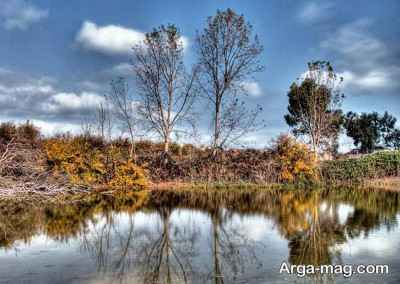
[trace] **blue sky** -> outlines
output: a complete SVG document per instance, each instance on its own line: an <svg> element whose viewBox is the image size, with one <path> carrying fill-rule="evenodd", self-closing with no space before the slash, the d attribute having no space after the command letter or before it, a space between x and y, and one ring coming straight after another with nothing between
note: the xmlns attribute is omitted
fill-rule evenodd
<svg viewBox="0 0 400 284"><path fill-rule="evenodd" d="M193 49L195 32L204 28L207 17L214 15L217 9L231 8L244 15L253 26L265 48L261 60L267 69L248 82L250 95L246 100L251 104L260 104L264 107L263 118L268 126L264 130L249 137L259 145L263 145L276 135L288 130L283 119L287 105L286 93L291 83L305 71L307 61L321 59L331 61L336 71L344 77L343 91L346 96L343 106L344 110L389 112L400 118L400 34L400 1L296 1L292 0L272 1L139 1L117 0L112 1L76 0L63 1L49 0L0 0L0 120L23 121L30 118L47 133L68 130L77 131L83 117L92 112L104 93L108 91L108 82L119 75L133 77L129 61L132 56L130 46L141 40L144 33L161 24L174 23L179 27L187 42L185 49L185 58L188 65L196 60Z"/></svg>

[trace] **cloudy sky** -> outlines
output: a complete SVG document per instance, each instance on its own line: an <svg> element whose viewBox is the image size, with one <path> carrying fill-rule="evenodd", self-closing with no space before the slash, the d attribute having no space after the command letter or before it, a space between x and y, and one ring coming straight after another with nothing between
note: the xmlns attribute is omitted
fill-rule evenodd
<svg viewBox="0 0 400 284"><path fill-rule="evenodd" d="M144 33L161 24L175 23L184 35L185 59L188 65L196 60L193 48L195 33L204 27L207 17L215 14L216 10L231 7L238 13L242 13L253 26L265 49L261 58L267 69L246 83L250 96L246 99L249 104L260 104L264 107L263 118L268 126L255 136L247 137L262 145L276 135L288 130L283 119L287 105L286 93L291 83L305 71L307 61L321 59L331 61L336 71L344 77L343 90L346 96L343 106L345 110L389 112L400 118L400 8L400 1L295 1L291 0L273 1L183 1L142 1L116 0L112 1L78 0L61 1L43 0L0 0L0 121L11 120L18 122L31 119L47 134L66 130L79 131L82 118L92 111L102 99L102 94L108 91L110 80L118 76L133 77L129 62L132 55L131 46L143 39Z"/></svg>

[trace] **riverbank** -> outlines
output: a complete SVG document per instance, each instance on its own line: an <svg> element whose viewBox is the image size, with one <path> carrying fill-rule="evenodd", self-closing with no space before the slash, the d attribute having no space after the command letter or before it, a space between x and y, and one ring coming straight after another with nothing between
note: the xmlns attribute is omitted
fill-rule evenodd
<svg viewBox="0 0 400 284"><path fill-rule="evenodd" d="M18 191L0 189L0 200L22 201L37 205L49 203L67 203L74 202L95 196L116 196L129 198L129 195L154 193L159 192L183 192L197 194L202 194L207 193L211 194L218 193L257 193L279 191L306 191L319 189L326 190L330 188L347 191L348 190L364 190L368 189L385 192L400 192L400 177L388 177L366 180L362 183L336 186L329 186L318 184L306 187L293 184L272 184L240 183L202 183L198 182L194 183L182 182L170 182L150 183L148 188L137 191L123 191L116 189L112 190L102 189L93 190L82 188L55 189L46 191L40 190Z"/></svg>
<svg viewBox="0 0 400 284"><path fill-rule="evenodd" d="M222 189L232 190L269 189L286 189L319 187L374 186L385 189L399 189L400 165L400 151L383 151L352 159L340 159L329 161L318 161L308 147L287 136L282 136L267 149L233 149L221 150L216 153L211 149L185 145L172 144L169 153L164 152L161 144L145 141L136 142L134 157L129 156L130 143L122 139L107 141L96 136L81 135L77 136L63 135L44 139L32 125L17 126L0 126L0 197L31 196L36 199L53 199L95 192L123 192L149 190L180 189L184 188L196 190L203 189L207 190Z"/></svg>
<svg viewBox="0 0 400 284"><path fill-rule="evenodd" d="M379 178L365 181L365 184L372 188L373 188L390 191L396 191L400 192L400 177L387 177L383 178Z"/></svg>

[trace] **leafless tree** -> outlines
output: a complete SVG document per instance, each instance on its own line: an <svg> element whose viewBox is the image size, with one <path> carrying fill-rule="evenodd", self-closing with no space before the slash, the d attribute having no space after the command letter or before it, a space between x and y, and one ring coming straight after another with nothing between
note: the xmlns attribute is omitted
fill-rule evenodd
<svg viewBox="0 0 400 284"><path fill-rule="evenodd" d="M239 100L238 98L234 98L230 103L224 106L224 110L221 114L220 125L221 125L219 133L220 137L219 148L223 148L225 145L238 144L243 137L248 133L256 131L259 127L263 125L263 122L258 120L258 115L262 112L262 107L258 105L254 109L247 108L244 102Z"/></svg>
<svg viewBox="0 0 400 284"><path fill-rule="evenodd" d="M96 126L98 134L104 139L111 139L112 131L112 127L111 112L109 106L102 102L98 105L96 112Z"/></svg>
<svg viewBox="0 0 400 284"><path fill-rule="evenodd" d="M171 137L171 133L177 131L177 126L183 123L188 123L193 124L192 107L196 93L193 84L196 74L195 70L190 74L186 73L183 61L183 40L177 28L173 25L169 25L160 27L147 34L143 44L136 45L134 48L135 53L134 70L136 77L136 84L140 98L140 105L139 110L145 121L149 125L150 130L154 131L163 139L164 145L164 152L168 153Z"/></svg>
<svg viewBox="0 0 400 284"><path fill-rule="evenodd" d="M111 107L114 113L116 118L120 123L123 131L128 133L130 140L130 157L135 160L135 138L138 132L138 120L136 116L135 116L137 108L137 103L129 90L128 84L124 78L120 77L121 78L116 79L111 82L111 92L105 95L107 101L111 103Z"/></svg>
<svg viewBox="0 0 400 284"><path fill-rule="evenodd" d="M252 130L252 126L255 122L255 116L258 112L253 112L253 115L242 115L247 113L243 103L239 103L238 97L245 94L243 84L249 77L255 73L263 70L263 66L260 63L259 56L264 48L260 44L257 36L252 37L252 26L246 22L243 15L239 15L230 9L225 11L218 11L214 17L209 17L206 28L202 32L198 34L196 40L199 65L199 83L201 89L209 98L213 106L213 114L212 118L213 130L212 144L214 149L221 148L229 142L232 142Z"/></svg>
<svg viewBox="0 0 400 284"><path fill-rule="evenodd" d="M94 134L95 124L94 119L92 115L86 114L81 118L80 125L81 129L81 133L86 136L90 136Z"/></svg>

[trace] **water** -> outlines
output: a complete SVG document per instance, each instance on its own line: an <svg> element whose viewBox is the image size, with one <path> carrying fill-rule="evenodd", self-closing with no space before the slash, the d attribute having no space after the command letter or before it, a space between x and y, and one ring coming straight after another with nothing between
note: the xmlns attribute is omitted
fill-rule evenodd
<svg viewBox="0 0 400 284"><path fill-rule="evenodd" d="M20 203L0 203L0 283L217 283L400 283L400 198L399 193L370 190L329 190L307 191L301 190L252 193L188 193L160 192L133 194L127 197L98 196L64 206L50 205L37 207ZM279 272L282 262L299 265L350 264L384 264L389 266L389 274L382 275L372 274L354 275L349 278L338 275L323 275L317 274L300 277Z"/></svg>

